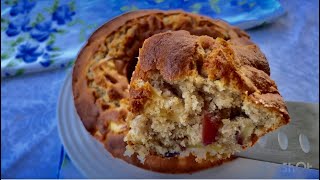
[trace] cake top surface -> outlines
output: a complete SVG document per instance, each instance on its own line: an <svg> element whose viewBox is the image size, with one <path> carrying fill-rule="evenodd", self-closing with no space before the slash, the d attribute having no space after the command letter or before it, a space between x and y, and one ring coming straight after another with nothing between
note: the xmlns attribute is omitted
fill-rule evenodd
<svg viewBox="0 0 320 180"><path fill-rule="evenodd" d="M246 39L237 41L225 40L219 37L215 39L208 36L195 36L186 31L175 31L157 34L145 40L142 48L140 49L139 60L132 78L130 95L132 110L137 111L143 106L134 107L137 100L140 99L141 94L145 94L149 91L144 89L143 93L136 92L135 86L139 79L149 82L159 75L168 83L183 80L187 78L195 78L199 76L206 78L212 81L218 80L224 84L230 86L242 92L243 96L254 103L263 105L263 107L272 109L283 115L284 121L289 121L287 109L274 81L270 77L270 71L268 63L264 55L256 45ZM141 98L148 98L146 95Z"/></svg>

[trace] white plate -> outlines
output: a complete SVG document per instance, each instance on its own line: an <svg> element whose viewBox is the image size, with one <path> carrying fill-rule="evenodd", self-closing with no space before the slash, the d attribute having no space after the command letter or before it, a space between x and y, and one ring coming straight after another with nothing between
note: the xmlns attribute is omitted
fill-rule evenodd
<svg viewBox="0 0 320 180"><path fill-rule="evenodd" d="M70 158L77 168L88 178L257 178L261 177L266 178L297 177L305 177L306 171L302 172L293 171L284 166L277 164L258 161L240 158L217 167L191 174L181 174L177 175L157 173L141 169L127 163L119 159L113 158L104 147L87 132L75 111L71 86L71 74L69 74L66 79L61 90L59 100L57 106L58 128L59 134L64 147Z"/></svg>

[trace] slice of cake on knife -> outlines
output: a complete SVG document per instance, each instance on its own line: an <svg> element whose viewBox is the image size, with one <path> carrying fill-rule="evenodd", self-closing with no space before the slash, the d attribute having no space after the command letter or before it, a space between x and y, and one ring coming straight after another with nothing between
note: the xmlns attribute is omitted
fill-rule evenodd
<svg viewBox="0 0 320 180"><path fill-rule="evenodd" d="M214 39L207 36L195 36L186 31L174 31L155 35L147 39L140 50L139 59L130 84L129 93L129 113L127 120L129 131L125 138L126 144L126 155L136 154L142 163L155 161L154 156L181 158L193 156L197 163L216 162L229 158L234 153L251 146L263 135L289 122L287 109L274 81L270 79L270 72L267 60L257 46L246 40L228 41L221 38Z"/></svg>

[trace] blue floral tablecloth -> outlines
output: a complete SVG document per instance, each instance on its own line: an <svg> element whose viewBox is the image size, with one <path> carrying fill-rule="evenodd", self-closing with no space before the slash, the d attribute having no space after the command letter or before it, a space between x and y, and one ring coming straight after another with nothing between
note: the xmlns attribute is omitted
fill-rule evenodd
<svg viewBox="0 0 320 180"><path fill-rule="evenodd" d="M74 166L63 150L57 131L56 107L59 91L66 74L70 71L77 53L91 33L98 27L112 18L125 12L140 9L183 9L187 11L222 19L246 29L251 28L248 32L266 55L270 63L271 69L271 75L278 85L280 91L286 100L313 102L319 102L319 60L319 40L319 1L313 0L301 3L297 0L287 1L265 0L193 0L151 0L141 1L120 0L65 1L33 0L2 0L1 5L1 99L1 139L1 178L83 178L81 174ZM319 178L319 171L311 170L305 172L305 177ZM287 177L292 178L293 174L279 173L276 177ZM39 73L30 74L28 73L46 71Z"/></svg>
<svg viewBox="0 0 320 180"><path fill-rule="evenodd" d="M33 0L5 0L1 2L1 34L3 38L1 40L1 76L4 77L24 74L58 68L63 68L71 66L78 51L83 45L88 36L99 26L111 18L128 11L143 9L183 9L190 12L199 13L216 18L220 18L243 28L250 28L273 20L283 14L284 10L276 0L227 0L223 1L215 0L198 1L186 0L149 0L145 1L137 0L117 0L69 1L60 1L56 0L52 1L44 0L39 1Z"/></svg>

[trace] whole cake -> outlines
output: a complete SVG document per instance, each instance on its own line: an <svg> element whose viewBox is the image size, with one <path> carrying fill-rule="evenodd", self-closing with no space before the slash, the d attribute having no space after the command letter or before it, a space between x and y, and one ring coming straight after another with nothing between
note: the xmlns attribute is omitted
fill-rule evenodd
<svg viewBox="0 0 320 180"><path fill-rule="evenodd" d="M129 163L146 169L168 173L182 173L191 172L214 166L230 159L233 153L243 148L252 146L260 136L280 126L289 122L289 117L284 103L275 84L270 78L270 70L266 59L257 46L252 43L246 33L221 21L180 11L169 11L147 10L128 13L118 17L99 28L90 38L79 54L74 67L72 84L75 106L78 114L88 132L101 142L114 157L121 158Z"/></svg>

